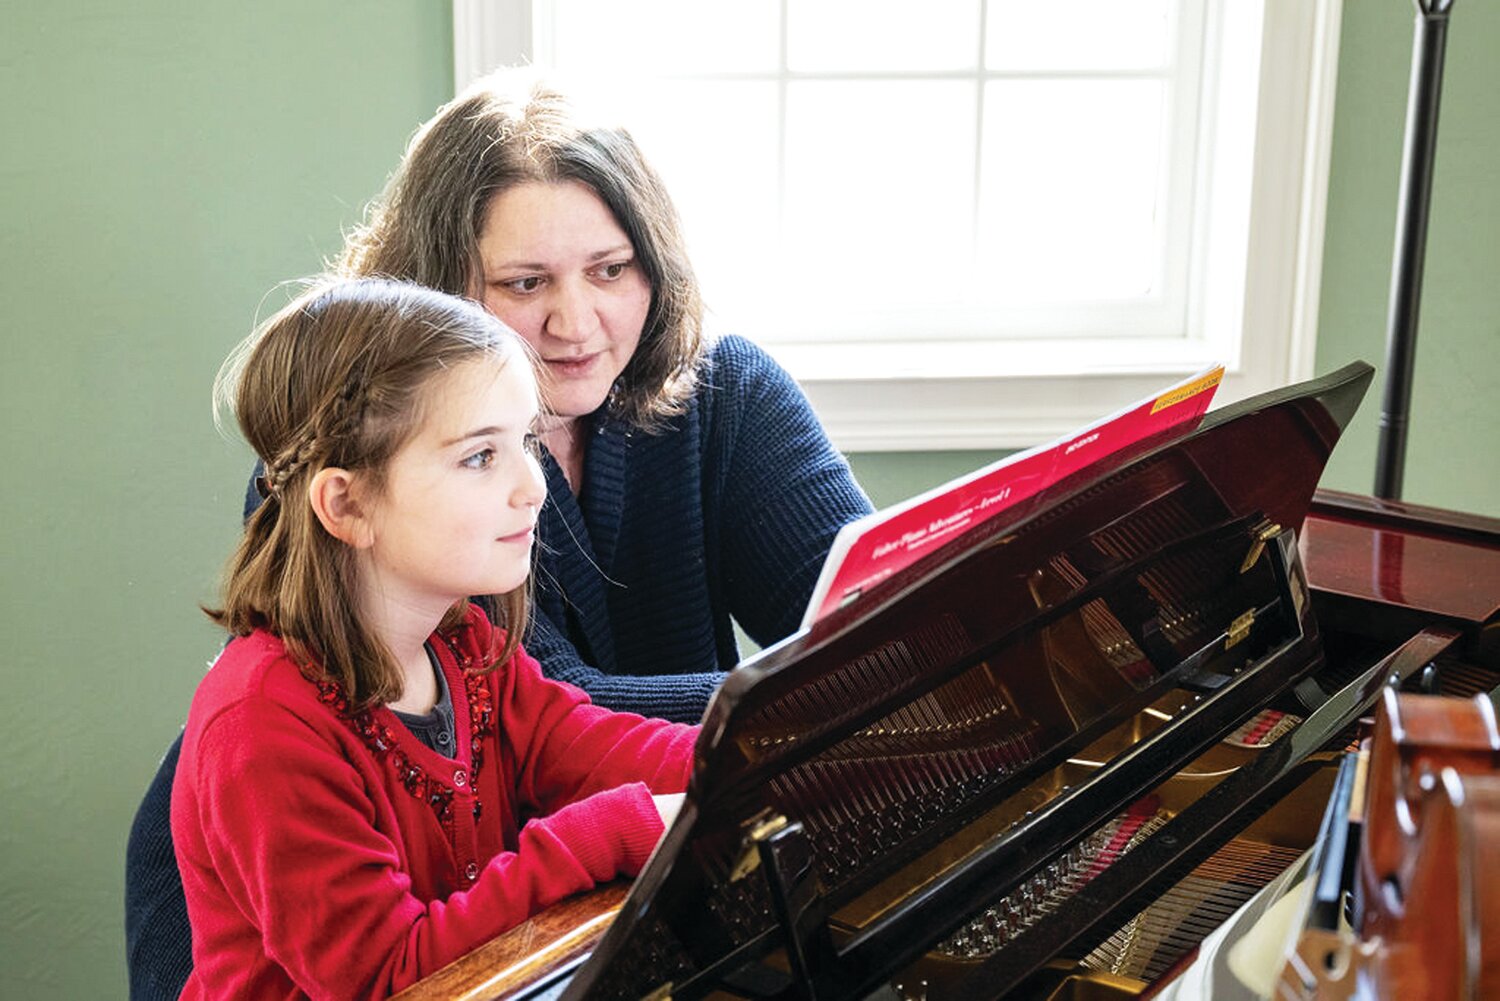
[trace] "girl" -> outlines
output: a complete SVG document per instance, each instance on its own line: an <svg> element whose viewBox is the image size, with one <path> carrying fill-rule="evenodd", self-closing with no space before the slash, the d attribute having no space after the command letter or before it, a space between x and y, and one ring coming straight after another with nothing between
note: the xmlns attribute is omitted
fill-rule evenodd
<svg viewBox="0 0 1500 1001"><path fill-rule="evenodd" d="M538 398L526 350L511 332L477 306L405 283L366 279L317 287L280 312L230 360L221 389L239 368L233 407L244 434L265 465L258 485L265 495L228 567L223 607L209 614L234 636L194 695L173 790L172 827L193 933L194 968L183 997L386 997L561 897L642 867L685 785L696 728L603 710L575 688L546 680L518 644L526 618L525 583L543 482L531 447ZM466 596L498 594L499 629Z"/></svg>

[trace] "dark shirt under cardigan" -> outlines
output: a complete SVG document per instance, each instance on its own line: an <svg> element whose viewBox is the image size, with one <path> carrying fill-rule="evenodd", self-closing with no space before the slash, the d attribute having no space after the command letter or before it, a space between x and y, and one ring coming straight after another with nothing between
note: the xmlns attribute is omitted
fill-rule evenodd
<svg viewBox="0 0 1500 1001"><path fill-rule="evenodd" d="M525 645L551 677L577 685L606 707L695 723L724 672L738 661L732 618L758 643L769 644L795 631L833 537L841 526L871 510L843 458L832 448L798 386L764 351L743 338L727 337L715 343L689 407L661 433L647 434L602 415L591 426L581 496L574 497L556 461L542 457L549 495L540 514L534 578L535 608ZM178 744L172 745L138 812L127 849L126 928L132 999L175 997L191 968L188 920L170 841L170 794Z"/></svg>

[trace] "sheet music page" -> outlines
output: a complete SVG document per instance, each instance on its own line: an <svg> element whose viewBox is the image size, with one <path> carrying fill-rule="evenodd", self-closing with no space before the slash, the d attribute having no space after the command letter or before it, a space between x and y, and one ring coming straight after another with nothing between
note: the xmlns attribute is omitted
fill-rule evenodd
<svg viewBox="0 0 1500 1001"><path fill-rule="evenodd" d="M1165 429L1202 419L1224 374L1224 366L1216 364L1153 395L1049 443L1019 452L919 495L846 525L838 534L823 567L801 624L805 629L835 609L851 603L934 548L979 525L1061 479L1122 448Z"/></svg>

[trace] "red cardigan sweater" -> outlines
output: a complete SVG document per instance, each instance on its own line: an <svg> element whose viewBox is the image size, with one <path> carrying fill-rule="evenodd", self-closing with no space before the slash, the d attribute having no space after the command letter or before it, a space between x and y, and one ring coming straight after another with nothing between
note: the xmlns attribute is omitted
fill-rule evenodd
<svg viewBox="0 0 1500 1001"><path fill-rule="evenodd" d="M596 708L580 690L544 679L535 660L523 653L486 676L465 675L464 668L490 658L504 637L472 606L463 627L432 641L453 698L458 752L451 760L424 746L383 706L355 717L335 687L308 682L273 635L261 632L231 641L198 688L191 708L172 796L172 827L193 933L194 969L183 998L385 998L568 894L641 868L663 831L650 794L684 790L697 728Z"/></svg>

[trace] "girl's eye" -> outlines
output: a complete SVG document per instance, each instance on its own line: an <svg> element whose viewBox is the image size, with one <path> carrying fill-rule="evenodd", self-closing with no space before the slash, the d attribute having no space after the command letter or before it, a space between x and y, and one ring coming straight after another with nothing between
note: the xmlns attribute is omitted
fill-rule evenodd
<svg viewBox="0 0 1500 1001"><path fill-rule="evenodd" d="M485 448L464 458L460 464L466 468L480 470L485 469L493 464L495 453L492 448Z"/></svg>

